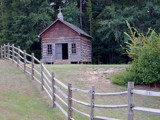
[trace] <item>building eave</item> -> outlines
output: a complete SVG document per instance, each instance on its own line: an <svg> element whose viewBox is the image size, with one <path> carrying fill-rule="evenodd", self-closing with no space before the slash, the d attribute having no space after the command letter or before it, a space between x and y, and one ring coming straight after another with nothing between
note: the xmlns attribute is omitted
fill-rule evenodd
<svg viewBox="0 0 160 120"><path fill-rule="evenodd" d="M70 26L69 25L72 25L72 24L60 19L56 19L52 24L49 25L47 28L45 29L38 36L39 39L43 33L45 32L53 25L58 21L62 22L64 24L79 34L79 35L83 35L85 36L92 39L92 37L86 33L84 31L77 27L77 28L80 29L81 31L83 31L84 34L81 33L81 32L78 32L77 30ZM68 24L70 24L68 25ZM76 27L76 26L75 27Z"/></svg>

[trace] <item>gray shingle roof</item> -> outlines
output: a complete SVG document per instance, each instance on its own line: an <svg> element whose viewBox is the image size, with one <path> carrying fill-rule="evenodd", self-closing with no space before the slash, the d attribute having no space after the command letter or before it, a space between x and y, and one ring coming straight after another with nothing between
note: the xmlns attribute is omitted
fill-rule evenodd
<svg viewBox="0 0 160 120"><path fill-rule="evenodd" d="M37 36L39 37L53 25L58 21L60 21L72 29L76 32L90 38L93 38L91 36L78 27L68 22L63 20L58 19L56 20L44 30Z"/></svg>

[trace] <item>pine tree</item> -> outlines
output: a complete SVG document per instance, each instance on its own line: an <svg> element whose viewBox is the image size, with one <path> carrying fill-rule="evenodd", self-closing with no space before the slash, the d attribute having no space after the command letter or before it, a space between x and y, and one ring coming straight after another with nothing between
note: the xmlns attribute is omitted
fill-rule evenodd
<svg viewBox="0 0 160 120"><path fill-rule="evenodd" d="M92 13L92 4L91 0L88 0L87 9L87 13L89 16L90 30L90 34L92 37L92 18L93 20Z"/></svg>
<svg viewBox="0 0 160 120"><path fill-rule="evenodd" d="M80 17L80 27L82 30L82 8L83 10L82 0L80 0L80 14L81 12Z"/></svg>
<svg viewBox="0 0 160 120"><path fill-rule="evenodd" d="M3 9L2 4L3 4L1 0L0 2L0 14L1 12L0 19L0 38L2 38L2 32L1 32L3 29L2 20L4 13L3 14ZM2 45L2 39L0 39L0 45Z"/></svg>

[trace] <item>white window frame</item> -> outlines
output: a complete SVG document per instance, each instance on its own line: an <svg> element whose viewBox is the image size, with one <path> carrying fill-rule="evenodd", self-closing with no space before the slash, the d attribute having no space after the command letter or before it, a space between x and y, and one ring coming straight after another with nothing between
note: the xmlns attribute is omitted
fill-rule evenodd
<svg viewBox="0 0 160 120"><path fill-rule="evenodd" d="M47 55L52 55L53 53L52 48L52 44L47 44Z"/></svg>
<svg viewBox="0 0 160 120"><path fill-rule="evenodd" d="M72 54L76 54L77 53L76 44L77 43L73 43L71 44Z"/></svg>

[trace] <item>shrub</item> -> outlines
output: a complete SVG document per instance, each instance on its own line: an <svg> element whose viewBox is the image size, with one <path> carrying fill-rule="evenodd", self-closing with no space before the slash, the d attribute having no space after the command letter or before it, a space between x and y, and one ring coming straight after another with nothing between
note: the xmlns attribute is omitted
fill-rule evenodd
<svg viewBox="0 0 160 120"><path fill-rule="evenodd" d="M136 85L137 84L138 84L136 80L138 76L136 76L136 73L132 72L127 70L126 72L122 72L118 74L114 74L112 81L114 84L123 85L127 85L128 83L129 82L134 81Z"/></svg>
<svg viewBox="0 0 160 120"><path fill-rule="evenodd" d="M125 85L129 81L132 79L137 84L154 84L158 82L160 82L160 34L158 34L153 30L149 29L149 30L145 36L143 33L139 33L135 28L131 28L129 24L127 23L131 32L131 35L125 33L129 38L130 40L131 41L127 42L127 46L126 50L129 57L133 59L131 66L129 69L129 71L127 71L124 73L120 73L119 75L115 75L113 81L113 83ZM138 37L135 36L138 35Z"/></svg>
<svg viewBox="0 0 160 120"><path fill-rule="evenodd" d="M40 60L41 58L41 50L31 50L26 52L29 54L30 54L34 53L35 57ZM31 58L29 57L26 59L31 60Z"/></svg>
<svg viewBox="0 0 160 120"><path fill-rule="evenodd" d="M149 47L151 46L144 46L141 51L137 60L133 62L132 67L132 68L137 74L141 80L139 84L150 84L155 83L160 81L160 52L156 52L155 47L157 46L154 46L154 48Z"/></svg>

